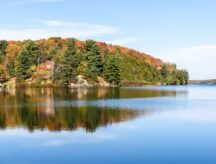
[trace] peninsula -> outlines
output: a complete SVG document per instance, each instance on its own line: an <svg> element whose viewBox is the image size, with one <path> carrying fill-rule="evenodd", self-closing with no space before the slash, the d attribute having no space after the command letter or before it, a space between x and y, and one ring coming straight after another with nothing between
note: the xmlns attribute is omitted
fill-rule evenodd
<svg viewBox="0 0 216 164"><path fill-rule="evenodd" d="M183 85L188 84L189 76L187 71L177 69L176 65L171 63L166 63L161 60L144 53L139 52L135 50L127 48L104 43L91 40L81 41L71 38L64 39L59 37L54 37L35 41L30 40L20 41L10 41L0 40L0 86L49 86L78 87L101 86L107 87L112 86L127 86L150 85Z"/></svg>

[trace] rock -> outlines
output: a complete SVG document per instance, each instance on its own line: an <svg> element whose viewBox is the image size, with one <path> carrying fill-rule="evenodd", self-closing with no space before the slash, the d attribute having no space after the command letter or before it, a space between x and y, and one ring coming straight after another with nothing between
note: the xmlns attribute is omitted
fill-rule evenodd
<svg viewBox="0 0 216 164"><path fill-rule="evenodd" d="M9 87L13 88L16 88L16 84L13 84Z"/></svg>
<svg viewBox="0 0 216 164"><path fill-rule="evenodd" d="M101 77L98 77L98 83L93 84L95 85L89 83L86 79L85 80L83 75L79 75L75 78L77 79L77 83L71 83L69 87L72 88L86 88L95 86L102 87L108 87L112 86L111 84L106 81Z"/></svg>
<svg viewBox="0 0 216 164"><path fill-rule="evenodd" d="M101 87L110 87L111 85L109 82L105 81L102 77L98 77L99 84L97 84Z"/></svg>
<svg viewBox="0 0 216 164"><path fill-rule="evenodd" d="M72 83L68 86L71 88L76 88L76 85L73 83Z"/></svg>
<svg viewBox="0 0 216 164"><path fill-rule="evenodd" d="M77 83L71 83L70 86L72 88L82 88L91 87L93 86L86 81L88 80L85 80L83 75L78 75L77 78Z"/></svg>

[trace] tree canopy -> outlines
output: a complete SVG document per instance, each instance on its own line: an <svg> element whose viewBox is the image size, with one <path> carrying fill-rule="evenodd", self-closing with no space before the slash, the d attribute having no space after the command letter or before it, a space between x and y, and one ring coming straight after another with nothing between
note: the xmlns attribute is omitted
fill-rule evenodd
<svg viewBox="0 0 216 164"><path fill-rule="evenodd" d="M50 81L56 85L68 86L72 83L76 83L78 75L82 75L85 79L91 83L98 83L98 77L104 78L108 82L117 86L131 84L178 84L183 85L188 84L189 76L188 72L185 70L178 70L175 64L166 63L147 54L126 48L112 45L100 42L96 42L92 40L81 41L71 38L64 39L57 37L34 41L30 40L22 41L0 41L0 66L1 70L0 75L1 79L10 81L10 79L15 78L17 83L33 82L36 83L44 83L44 81ZM40 66L48 61L53 62L53 65L45 65L45 67Z"/></svg>

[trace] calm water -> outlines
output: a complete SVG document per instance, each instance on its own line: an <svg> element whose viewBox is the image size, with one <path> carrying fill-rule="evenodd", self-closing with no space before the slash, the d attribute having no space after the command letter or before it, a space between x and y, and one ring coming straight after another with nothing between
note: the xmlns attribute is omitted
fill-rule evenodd
<svg viewBox="0 0 216 164"><path fill-rule="evenodd" d="M14 90L0 91L0 164L58 164L69 163L80 164L85 163L89 164L140 163L154 164L171 163L188 164L198 163L207 164L216 164L216 86L212 85L204 85L202 86L189 86L175 87L171 86L161 87L137 87L114 89L77 89L73 90L61 89L36 89Z"/></svg>

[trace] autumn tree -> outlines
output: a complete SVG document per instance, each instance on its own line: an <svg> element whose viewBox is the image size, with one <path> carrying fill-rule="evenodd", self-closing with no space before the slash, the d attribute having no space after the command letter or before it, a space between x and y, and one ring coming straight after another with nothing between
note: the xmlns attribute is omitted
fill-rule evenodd
<svg viewBox="0 0 216 164"><path fill-rule="evenodd" d="M82 75L89 83L94 83L98 82L98 76L104 77L108 81L116 85L123 84L156 84L159 82L163 84L187 84L190 76L186 70L179 70L172 64L164 63L160 60L143 53L123 47L111 45L105 43L92 41L93 40L81 41L73 39L63 39L59 37L48 38L35 41L30 40L22 41L0 41L0 65L2 66L1 77L7 75L7 78L17 77L17 82L21 82L31 77L33 83L38 81L39 74L45 69L47 82L51 81L51 77L54 84L67 86L71 83L76 81L76 75ZM48 68L42 66L45 61L52 61L55 63L52 71Z"/></svg>
<svg viewBox="0 0 216 164"><path fill-rule="evenodd" d="M19 46L14 43L13 44L9 44L7 47L6 52L7 53L5 58L5 62L4 62L8 73L10 76L11 77L15 77L16 75L16 66L17 62L16 58L19 52Z"/></svg>

